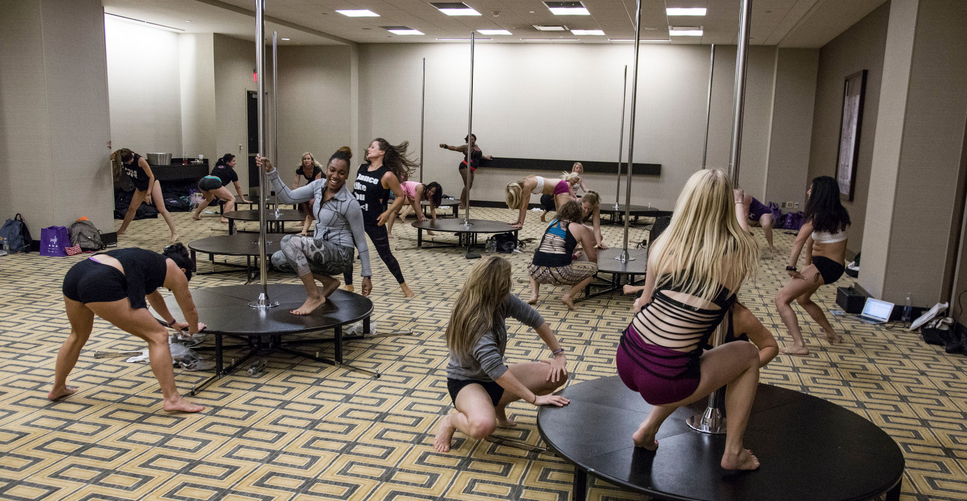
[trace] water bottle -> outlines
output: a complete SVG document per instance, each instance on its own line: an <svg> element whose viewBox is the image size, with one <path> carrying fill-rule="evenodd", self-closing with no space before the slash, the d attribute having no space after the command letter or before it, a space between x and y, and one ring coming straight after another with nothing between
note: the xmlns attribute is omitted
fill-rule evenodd
<svg viewBox="0 0 967 501"><path fill-rule="evenodd" d="M904 307L902 311L902 315L901 320L904 322L912 322L912 310L911 293L906 298Z"/></svg>

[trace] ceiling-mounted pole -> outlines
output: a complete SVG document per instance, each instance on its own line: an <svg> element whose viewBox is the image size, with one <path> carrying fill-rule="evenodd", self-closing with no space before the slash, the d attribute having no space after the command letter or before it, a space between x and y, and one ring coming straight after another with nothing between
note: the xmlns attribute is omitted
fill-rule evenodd
<svg viewBox="0 0 967 501"><path fill-rule="evenodd" d="M273 113L272 156L269 158L273 158L278 162L280 157L278 145L278 80L277 61L278 57L277 44L277 33L274 30L272 40L273 64ZM275 194L273 198L275 219L278 219L280 215L280 210L278 202L278 194L273 191Z"/></svg>
<svg viewBox="0 0 967 501"><path fill-rule="evenodd" d="M710 63L708 87L707 98L707 103L704 141L702 165L702 169L707 168L707 163L708 143L710 123L711 102L714 68L715 48L715 44L712 43L710 53Z"/></svg>
<svg viewBox="0 0 967 501"><path fill-rule="evenodd" d="M473 89L475 35L471 31L470 72L470 87L467 142L466 154L467 176L467 205L465 213L464 227L468 228L472 225L469 218L471 199L471 191L473 175L472 158L472 151L475 146L472 129L473 106ZM482 256L473 250L471 242L474 240L467 234L467 251L465 257L468 259L476 259Z"/></svg>
<svg viewBox="0 0 967 501"><path fill-rule="evenodd" d="M265 61L264 0L256 0L256 50L257 106L258 151L261 155L266 151L265 128L265 100L264 91ZM278 306L277 302L270 301L267 289L267 273L265 244L266 240L266 230L265 197L267 186L267 179L264 167L259 169L260 176L259 207L260 234L259 241L260 279L262 290L257 301L249 304L250 307L263 308Z"/></svg>
<svg viewBox="0 0 967 501"><path fill-rule="evenodd" d="M616 196L614 208L616 212L619 209L620 187L622 161L621 161L623 150L623 135L625 120L625 115L627 95L627 79L628 67L626 64L624 68L623 98L622 102L621 121L619 139L619 145L618 166L616 182Z"/></svg>
<svg viewBox="0 0 967 501"><path fill-rule="evenodd" d="M734 187L739 188L740 158L743 126L747 68L747 56L749 41L749 26L751 22L751 0L742 0L740 10L739 41L736 60L735 89L733 112L733 123L730 153L730 175Z"/></svg>
<svg viewBox="0 0 967 501"><path fill-rule="evenodd" d="M631 261L635 259L629 255L628 249L630 216L631 193L633 162L634 136L636 113L636 101L639 53L641 18L641 0L637 0L636 12L634 62L631 93L631 107L629 125L629 151L627 165L626 198L624 222L624 238L623 249L620 255L615 258L623 262Z"/></svg>
<svg viewBox="0 0 967 501"><path fill-rule="evenodd" d="M425 100L426 78L426 62L424 57L423 59L423 68L421 100L421 124L420 157L420 175L419 180L422 185L423 182L424 160L424 143L425 121Z"/></svg>

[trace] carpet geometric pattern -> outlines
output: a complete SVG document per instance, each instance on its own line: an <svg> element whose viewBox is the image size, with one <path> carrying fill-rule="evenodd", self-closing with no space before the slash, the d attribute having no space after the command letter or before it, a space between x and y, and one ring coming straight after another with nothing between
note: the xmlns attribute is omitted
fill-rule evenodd
<svg viewBox="0 0 967 501"><path fill-rule="evenodd" d="M436 421L451 408L445 377L447 353L443 335L451 309L471 265L460 248L416 249L416 230L397 223L392 246L416 298L406 300L387 269L373 252L375 331L412 330L414 335L345 342L344 357L355 365L384 373L379 378L278 353L265 358L265 371L252 376L243 369L218 381L190 401L208 406L200 415L164 413L158 385L147 364L127 363L123 358L94 358L94 351L140 350L143 342L99 319L69 381L81 390L63 402L48 402L57 351L70 331L60 289L68 267L87 256L57 258L28 254L0 258L0 499L28 500L51 499L292 500L296 499L395 500L569 500L573 468L557 457L455 435L452 452L440 455L432 447ZM924 344L917 334L902 329L868 325L846 316L828 317L845 341L834 347L818 340L819 327L797 308L811 354L801 358L780 355L760 373L762 382L811 394L843 406L879 426L896 440L907 459L901 500L967 500L967 358ZM580 301L573 312L557 301L564 289L544 286L537 307L566 347L570 384L615 374L614 355L621 333L630 320L632 299L617 293ZM790 342L773 304L793 236L776 231L777 256L765 256L755 283L747 283L738 296L785 345ZM512 363L549 357L549 352L535 333L511 320L507 360ZM121 247L137 246L160 251L169 237L163 219L136 220L120 239ZM228 233L215 214L193 222L187 213L173 213L183 242ZM496 433L538 446L535 407L521 402L509 407L520 425ZM529 293L525 272L535 244L520 253L503 255L514 265L514 294L525 299ZM195 276L191 289L244 284L244 272ZM642 499L596 479L588 497L597 500ZM186 393L209 374L175 369L180 392ZM507 222L515 217L510 210L473 208L473 217ZM835 309L835 287L822 287L815 300L826 310ZM520 236L540 238L543 225L532 211ZM622 226L604 226L605 241L614 248L622 243ZM270 272L272 283L298 283L297 277ZM630 242L644 238L643 226L633 226ZM199 272L212 269L205 256L199 256ZM332 357L331 346L319 345L320 356ZM456 241L451 235L437 235L437 241ZM852 280L845 276L835 285L848 286ZM755 229L756 240L765 245L761 230Z"/></svg>

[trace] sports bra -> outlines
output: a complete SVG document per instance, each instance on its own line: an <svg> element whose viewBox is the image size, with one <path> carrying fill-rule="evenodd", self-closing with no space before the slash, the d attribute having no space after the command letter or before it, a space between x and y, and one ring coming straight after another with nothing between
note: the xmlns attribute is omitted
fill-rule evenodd
<svg viewBox="0 0 967 501"><path fill-rule="evenodd" d="M844 241L848 239L848 229L842 229L834 234L827 231L816 231L812 232L811 237L815 243L834 243Z"/></svg>

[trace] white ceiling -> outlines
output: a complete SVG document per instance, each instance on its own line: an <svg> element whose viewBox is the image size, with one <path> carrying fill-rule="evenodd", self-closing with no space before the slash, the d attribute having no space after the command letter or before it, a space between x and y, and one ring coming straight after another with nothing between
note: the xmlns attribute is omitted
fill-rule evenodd
<svg viewBox="0 0 967 501"><path fill-rule="evenodd" d="M556 16L539 0L467 0L463 2L483 15L470 17L449 17L424 0L265 0L266 30L270 38L273 31L291 40L279 44L326 45L360 43L437 43L439 38L469 38L471 32L480 29L507 29L511 36L492 36L489 43L528 43L520 39L579 39L581 43L611 43L615 39L634 39L635 0L582 0L591 16ZM820 48L887 0L751 0L752 4L751 41L752 45L777 45L781 47ZM218 33L251 40L255 38L254 13L256 0L102 0L107 13L163 25L188 33ZM703 37L674 37L672 44L735 44L737 40L740 0L641 0L642 16L641 40L668 40L669 26L701 26L705 31ZM538 32L532 25L562 24L571 29L601 29L607 36L574 36L570 32L556 33ZM667 17L665 7L706 7L705 17ZM337 13L335 9L368 9L379 14L379 18L349 18ZM399 36L387 32L382 26L405 26L424 32L424 36Z"/></svg>

